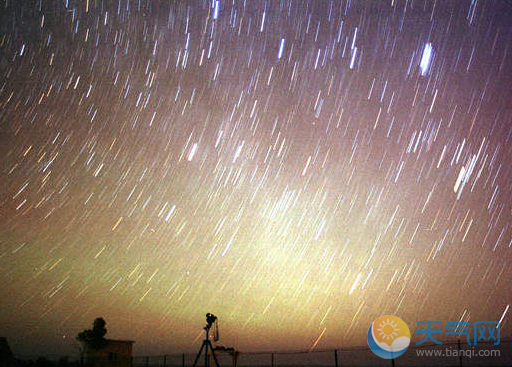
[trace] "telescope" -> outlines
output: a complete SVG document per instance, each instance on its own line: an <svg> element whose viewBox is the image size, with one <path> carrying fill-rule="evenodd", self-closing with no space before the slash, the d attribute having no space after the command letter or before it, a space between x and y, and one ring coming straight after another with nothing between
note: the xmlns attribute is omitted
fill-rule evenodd
<svg viewBox="0 0 512 367"><path fill-rule="evenodd" d="M208 349L210 349L216 367L220 367L215 354L215 351L211 343L209 336L209 332L212 326L214 326L214 341L218 341L219 337L217 322L218 318L214 315L210 313L206 313L206 320L207 324L203 328L206 334L201 347L196 357L192 367L196 367L198 361L202 353L204 347L204 367L209 367Z"/></svg>

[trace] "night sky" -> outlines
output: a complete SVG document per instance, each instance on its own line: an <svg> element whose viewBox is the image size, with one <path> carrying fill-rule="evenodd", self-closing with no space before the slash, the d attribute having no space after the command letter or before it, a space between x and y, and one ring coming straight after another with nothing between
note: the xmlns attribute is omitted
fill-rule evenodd
<svg viewBox="0 0 512 367"><path fill-rule="evenodd" d="M369 324L380 315L393 314L406 321L416 341L417 320L463 321L502 320L502 337L510 336L512 292L512 8L510 1L351 0L329 1L199 0L189 1L111 0L2 1L0 14L0 330L17 354L77 353L75 336L100 315L107 321L107 337L135 340L136 354L193 351L200 346L206 311L219 316L221 344L244 350L307 349L365 345Z"/></svg>

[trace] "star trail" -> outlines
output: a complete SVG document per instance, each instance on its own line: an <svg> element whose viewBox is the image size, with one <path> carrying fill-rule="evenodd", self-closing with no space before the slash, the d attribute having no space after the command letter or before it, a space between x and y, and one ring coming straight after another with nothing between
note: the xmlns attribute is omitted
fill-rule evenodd
<svg viewBox="0 0 512 367"><path fill-rule="evenodd" d="M100 315L107 321L108 337L135 340L135 352L146 353L193 351L199 345L206 311L219 316L222 343L242 350L323 348L364 345L369 324L379 316L391 313L403 319L414 334L416 320L466 321L501 320L503 337L511 335L509 306L512 301L512 86L512 4L506 1L348 0L244 0L151 1L147 0L5 0L1 2L0 79L0 331L17 353L74 351L75 336Z"/></svg>

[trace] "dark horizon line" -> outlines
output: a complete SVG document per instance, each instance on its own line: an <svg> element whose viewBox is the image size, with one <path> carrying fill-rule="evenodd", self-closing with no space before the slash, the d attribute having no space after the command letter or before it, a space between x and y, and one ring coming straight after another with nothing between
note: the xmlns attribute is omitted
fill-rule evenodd
<svg viewBox="0 0 512 367"><path fill-rule="evenodd" d="M296 350L280 350L250 351L236 350L239 354L254 355L286 354L290 355L295 354L306 354L325 353L337 351L338 352L367 351L371 351L369 346L358 345L360 346L326 348L309 350L304 349ZM169 353L133 355L131 358L159 357L168 356L173 357L194 356L198 353L192 351L190 352L177 352ZM448 341L441 341L442 345L433 343L417 345L409 345L408 349L420 349L432 347L440 347L448 345L453 346L458 346L460 339L455 339ZM59 357L70 356L67 354L36 354L32 355L26 354L22 354L18 355L13 352L14 357L22 360L37 357ZM512 337L507 337L505 338L500 338L500 344L495 345L493 341L486 341L478 343L476 346L489 345L499 346L503 343L512 343ZM476 345L469 345L464 342L460 345L474 348ZM469 348L461 348L465 350Z"/></svg>

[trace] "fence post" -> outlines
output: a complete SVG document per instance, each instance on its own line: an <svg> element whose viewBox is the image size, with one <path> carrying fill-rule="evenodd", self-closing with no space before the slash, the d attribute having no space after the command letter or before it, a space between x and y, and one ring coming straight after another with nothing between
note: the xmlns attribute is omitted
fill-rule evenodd
<svg viewBox="0 0 512 367"><path fill-rule="evenodd" d="M463 367L462 366L462 354L460 353L461 349L460 339L458 339L458 344L457 342L458 347L459 361L459 366Z"/></svg>
<svg viewBox="0 0 512 367"><path fill-rule="evenodd" d="M274 367L274 353L271 353L271 367Z"/></svg>
<svg viewBox="0 0 512 367"><path fill-rule="evenodd" d="M335 367L338 367L338 356L337 349L335 349L334 352L335 363Z"/></svg>

